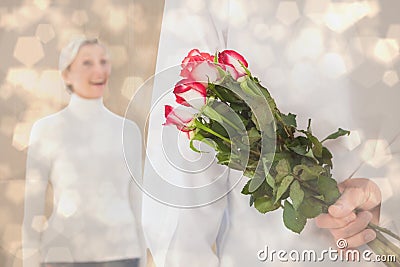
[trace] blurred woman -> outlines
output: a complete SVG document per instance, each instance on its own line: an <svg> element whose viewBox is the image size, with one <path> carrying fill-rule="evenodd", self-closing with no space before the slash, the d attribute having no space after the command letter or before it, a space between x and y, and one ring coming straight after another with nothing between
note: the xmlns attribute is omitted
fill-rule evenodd
<svg viewBox="0 0 400 267"><path fill-rule="evenodd" d="M111 66L106 48L96 39L79 38L70 42L60 53L59 68L66 86L71 95L69 105L59 112L37 121L32 128L28 152L26 176L23 236L24 267L54 266L83 267L113 267L138 266L143 256L142 232L140 222L141 193L132 180L141 178L141 134L136 124L114 114L105 107L102 99L111 71ZM45 193L50 182L53 189L53 212L46 223L44 219ZM128 161L133 168L127 169Z"/></svg>

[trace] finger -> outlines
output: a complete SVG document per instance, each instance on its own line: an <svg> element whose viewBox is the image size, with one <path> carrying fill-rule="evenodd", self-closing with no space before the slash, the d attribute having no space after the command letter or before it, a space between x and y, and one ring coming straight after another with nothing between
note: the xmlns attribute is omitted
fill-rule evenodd
<svg viewBox="0 0 400 267"><path fill-rule="evenodd" d="M361 232L365 229L372 218L373 217L371 213L367 211L364 211L357 214L357 218L355 220L344 227L340 228L332 229L330 230L335 239L344 238L346 239L355 235Z"/></svg>
<svg viewBox="0 0 400 267"><path fill-rule="evenodd" d="M328 209L329 214L336 218L345 217L349 215L352 211L361 206L366 202L368 198L368 194L364 190L364 188L358 187L346 187L343 193L337 201L332 205Z"/></svg>
<svg viewBox="0 0 400 267"><path fill-rule="evenodd" d="M345 190L347 188L359 188L363 190L366 197L366 198L365 202L358 206L357 208L364 210L369 210L374 208L380 204L382 198L381 196L381 192L378 186L372 181L368 179L362 178L351 178L353 179L349 179L339 185Z"/></svg>
<svg viewBox="0 0 400 267"><path fill-rule="evenodd" d="M325 213L321 214L315 218L315 222L317 226L317 227L325 229L331 229L342 228L349 224L351 222L355 220L357 216L354 212L351 212L350 214L344 217L340 218L336 218L330 215Z"/></svg>
<svg viewBox="0 0 400 267"><path fill-rule="evenodd" d="M347 243L347 247L345 248L355 248L363 245L375 239L376 238L376 234L374 230L370 229L364 229L364 230L350 237L345 238L345 239ZM336 239L339 240L340 240L340 238Z"/></svg>

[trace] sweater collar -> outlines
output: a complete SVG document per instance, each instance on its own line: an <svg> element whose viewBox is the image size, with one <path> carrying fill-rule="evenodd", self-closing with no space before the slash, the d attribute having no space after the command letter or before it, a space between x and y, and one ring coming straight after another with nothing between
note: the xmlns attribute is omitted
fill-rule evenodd
<svg viewBox="0 0 400 267"><path fill-rule="evenodd" d="M79 118L84 119L86 119L94 117L98 115L105 110L105 107L103 103L103 97L99 98L91 99L84 98L72 92L68 108L73 114Z"/></svg>

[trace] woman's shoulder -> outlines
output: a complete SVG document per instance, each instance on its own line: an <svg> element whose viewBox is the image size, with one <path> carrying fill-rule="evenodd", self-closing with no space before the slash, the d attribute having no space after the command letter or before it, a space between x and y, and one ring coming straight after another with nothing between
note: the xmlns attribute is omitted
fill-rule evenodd
<svg viewBox="0 0 400 267"><path fill-rule="evenodd" d="M114 113L111 111L107 109L109 115L114 122L120 125L123 125L124 128L128 130L140 132L139 126L138 126L136 122L127 118Z"/></svg>
<svg viewBox="0 0 400 267"><path fill-rule="evenodd" d="M34 123L32 128L32 132L43 132L50 131L56 128L58 128L65 124L65 109L62 110L57 112L46 116L41 118Z"/></svg>

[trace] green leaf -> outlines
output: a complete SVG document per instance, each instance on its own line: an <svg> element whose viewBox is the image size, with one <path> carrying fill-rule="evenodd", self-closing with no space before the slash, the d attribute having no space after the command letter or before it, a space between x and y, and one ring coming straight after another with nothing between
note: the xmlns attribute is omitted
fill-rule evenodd
<svg viewBox="0 0 400 267"><path fill-rule="evenodd" d="M297 210L301 203L302 203L304 196L304 192L301 188L300 183L296 180L291 184L290 189L290 197L292 201L294 209Z"/></svg>
<svg viewBox="0 0 400 267"><path fill-rule="evenodd" d="M230 103L230 108L237 113L244 111L250 110L248 109L250 108L246 105L243 105L241 102L240 104L234 103Z"/></svg>
<svg viewBox="0 0 400 267"><path fill-rule="evenodd" d="M312 150L311 149L305 154L303 155L312 159L316 160L315 156L314 155Z"/></svg>
<svg viewBox="0 0 400 267"><path fill-rule="evenodd" d="M324 146L322 152L322 156L319 160L320 163L322 164L326 164L330 166L331 169L333 167L332 162L332 155L330 151L325 147Z"/></svg>
<svg viewBox="0 0 400 267"><path fill-rule="evenodd" d="M249 192L253 192L257 190L261 185L264 181L264 178L263 177L255 176L250 180L249 187Z"/></svg>
<svg viewBox="0 0 400 267"><path fill-rule="evenodd" d="M262 96L262 95L261 91L257 88L257 89L252 86L251 81L247 78L241 82L240 85L240 86L245 93L251 96Z"/></svg>
<svg viewBox="0 0 400 267"><path fill-rule="evenodd" d="M267 196L265 196L263 197L258 198L254 201L254 205L257 210L261 213L264 213L275 210L280 207L280 203L274 203L273 199Z"/></svg>
<svg viewBox="0 0 400 267"><path fill-rule="evenodd" d="M231 153L229 152L224 152L220 151L216 156L216 157L218 161L217 163L223 165L228 165L230 161L230 157Z"/></svg>
<svg viewBox="0 0 400 267"><path fill-rule="evenodd" d="M333 179L325 176L320 176L318 179L318 188L320 192L324 197L325 202L330 205L334 203L339 197L340 193L338 189L336 180Z"/></svg>
<svg viewBox="0 0 400 267"><path fill-rule="evenodd" d="M298 165L296 165L293 169L293 173L297 175L302 179L300 180L306 181L316 179L326 170L321 166L317 165L311 166L309 166L302 164Z"/></svg>
<svg viewBox="0 0 400 267"><path fill-rule="evenodd" d="M298 208L298 212L307 218L314 218L320 214L322 213L322 206L323 204L317 200L313 199L313 197L311 196L305 198Z"/></svg>
<svg viewBox="0 0 400 267"><path fill-rule="evenodd" d="M312 135L310 127L310 124L309 126L307 131L301 130L298 131L304 133L307 137L312 143L314 145L312 148L313 154L317 157L321 157L322 155L322 147L323 147L321 143L316 137ZM310 123L310 121L308 122Z"/></svg>
<svg viewBox="0 0 400 267"><path fill-rule="evenodd" d="M215 121L214 120L211 124L210 122L210 129L219 134L225 137L229 137L229 135L225 128L219 123Z"/></svg>
<svg viewBox="0 0 400 267"><path fill-rule="evenodd" d="M243 188L241 192L241 193L245 195L249 195L252 193L248 190L250 181L250 179Z"/></svg>
<svg viewBox="0 0 400 267"><path fill-rule="evenodd" d="M224 86L218 85L216 85L210 88L210 85L209 88L211 89L216 93L221 100L225 102L226 101L230 103L234 103L242 105L246 105L244 101L237 96L233 91L228 89Z"/></svg>
<svg viewBox="0 0 400 267"><path fill-rule="evenodd" d="M250 143L251 144L255 142L256 142L261 139L261 136L258 130L254 127L251 128L251 129L247 131L247 135Z"/></svg>
<svg viewBox="0 0 400 267"><path fill-rule="evenodd" d="M339 128L337 131L331 134L321 141L322 142L323 142L330 139L336 139L341 136L348 135L350 134L350 131L342 129L343 128Z"/></svg>
<svg viewBox="0 0 400 267"><path fill-rule="evenodd" d="M266 176L266 181L269 186L275 191L276 187L274 178L268 173Z"/></svg>
<svg viewBox="0 0 400 267"><path fill-rule="evenodd" d="M266 175L265 174L265 178L267 183L271 188L273 191L273 193L275 196L276 188L275 180L269 172L268 164L267 163L269 162L266 157L265 159L263 156L262 160L264 171Z"/></svg>
<svg viewBox="0 0 400 267"><path fill-rule="evenodd" d="M255 113L251 113L251 120L255 126L257 130L261 130L260 129L256 116L253 114Z"/></svg>
<svg viewBox="0 0 400 267"><path fill-rule="evenodd" d="M212 140L217 146L217 150L220 151L228 153L231 151L231 147L225 144L224 141L218 138L212 138Z"/></svg>
<svg viewBox="0 0 400 267"><path fill-rule="evenodd" d="M211 106L207 105L202 108L202 113L206 115L206 116L212 120L216 121L220 123L223 123L223 120L221 114L219 113L214 109Z"/></svg>
<svg viewBox="0 0 400 267"><path fill-rule="evenodd" d="M314 146L312 149L313 154L317 157L321 157L322 155L322 145L317 138L311 135L309 137L312 142Z"/></svg>
<svg viewBox="0 0 400 267"><path fill-rule="evenodd" d="M291 126L295 128L297 127L296 116L295 114L289 113L288 115L282 114L281 115L283 121L286 125Z"/></svg>
<svg viewBox="0 0 400 267"><path fill-rule="evenodd" d="M254 203L254 197L251 195L250 194L249 204L250 208Z"/></svg>
<svg viewBox="0 0 400 267"><path fill-rule="evenodd" d="M292 231L296 233L300 233L304 228L307 220L302 214L298 213L290 203L286 200L284 204L283 219L285 226Z"/></svg>
<svg viewBox="0 0 400 267"><path fill-rule="evenodd" d="M298 146L290 147L289 148L289 149L297 154L302 155L306 155L307 153L307 147L302 145L296 145Z"/></svg>
<svg viewBox="0 0 400 267"><path fill-rule="evenodd" d="M294 178L293 176L289 175L285 177L284 177L277 190L277 194L276 196L275 203L277 203L285 192L287 191Z"/></svg>
<svg viewBox="0 0 400 267"><path fill-rule="evenodd" d="M281 159L280 159L275 167L276 172L279 174L285 175L289 173L290 173L291 169L290 170L290 165L287 159L285 158Z"/></svg>

